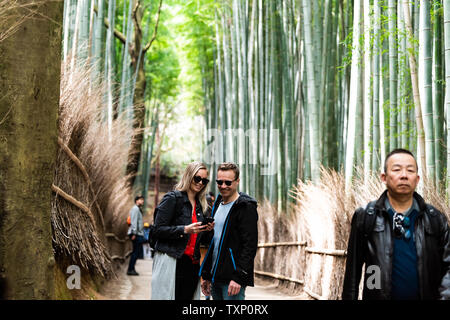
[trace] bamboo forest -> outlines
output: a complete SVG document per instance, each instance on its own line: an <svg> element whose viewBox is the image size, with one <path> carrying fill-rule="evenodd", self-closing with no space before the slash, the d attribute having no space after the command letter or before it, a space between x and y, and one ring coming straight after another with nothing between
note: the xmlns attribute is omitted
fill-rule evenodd
<svg viewBox="0 0 450 320"><path fill-rule="evenodd" d="M144 244L135 244L133 209L139 206L145 231L158 230L156 213L172 190L180 190L192 162L204 164L208 183L202 180L202 196L222 197L228 199L224 188L237 181L237 190L257 200L257 242L253 270L256 286L243 287L249 300L330 300L345 299L355 210L379 198L386 188L392 202L386 158L393 149L407 149L416 160L418 177L408 195L412 202L418 194L447 220L445 240L440 241L439 252L449 252L450 175L450 0L0 0L0 299L149 300L156 284L158 241L154 249L149 237ZM236 163L241 174L221 187L221 163ZM239 262L240 249L235 249L237 261L228 245L235 272L246 269ZM444 257L442 275L450 283L450 265ZM207 206L213 216L218 203L212 202ZM199 274L201 287L208 282L203 274ZM205 290L198 299L210 299ZM196 233L185 226L184 233ZM209 255L202 251L201 262Z"/></svg>

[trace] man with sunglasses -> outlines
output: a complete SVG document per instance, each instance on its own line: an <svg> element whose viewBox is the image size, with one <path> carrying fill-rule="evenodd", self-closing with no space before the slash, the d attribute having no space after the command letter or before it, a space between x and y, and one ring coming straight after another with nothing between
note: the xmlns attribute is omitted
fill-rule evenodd
<svg viewBox="0 0 450 320"><path fill-rule="evenodd" d="M417 163L412 153L404 149L395 149L387 155L381 178L387 189L378 200L369 203L365 209L359 208L352 217L352 224L348 246L345 276L342 296L343 300L358 299L359 287L363 264L365 263L366 275L364 280L363 299L411 300L450 299L450 239L448 222L445 216L435 208L427 203L415 190L419 180Z"/></svg>
<svg viewBox="0 0 450 320"><path fill-rule="evenodd" d="M254 259L256 255L258 238L257 223L258 217L256 200L248 195L237 191L239 183L239 169L235 163L223 163L218 167L217 178L216 182L220 193L216 200L212 210L212 216L215 220L214 235L200 270L203 279L202 290L206 297L212 295L214 300L245 300L245 286L254 286Z"/></svg>

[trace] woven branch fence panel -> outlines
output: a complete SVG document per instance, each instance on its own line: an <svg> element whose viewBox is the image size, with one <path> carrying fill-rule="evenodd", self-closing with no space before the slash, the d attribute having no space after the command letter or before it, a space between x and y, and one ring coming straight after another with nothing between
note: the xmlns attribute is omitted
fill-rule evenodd
<svg viewBox="0 0 450 320"><path fill-rule="evenodd" d="M259 247L255 264L256 274L273 278L282 286L286 286L291 289L292 294L298 294L300 289L313 299L334 300L341 299L342 288L345 271L346 252L351 223L351 219L356 208L378 197L385 188L377 177L364 180L356 179L351 189L345 187L345 177L333 171L322 170L321 180L316 183L298 181L298 185L290 192L296 204L289 208L287 213L278 214L267 202L262 205L259 212Z"/></svg>

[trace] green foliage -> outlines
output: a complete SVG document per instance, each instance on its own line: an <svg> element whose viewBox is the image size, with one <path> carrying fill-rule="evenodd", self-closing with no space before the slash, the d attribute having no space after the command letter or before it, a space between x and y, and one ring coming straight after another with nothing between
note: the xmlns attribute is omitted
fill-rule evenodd
<svg viewBox="0 0 450 320"><path fill-rule="evenodd" d="M177 39L176 44L180 59L183 64L183 76L182 83L185 93L184 97L187 101L188 110L191 115L202 115L205 111L203 103L204 97L204 91L202 85L202 81L206 81L212 84L214 80L213 77L213 68L214 60L213 56L214 40L214 17L215 1L211 0L200 0L196 1L171 1L174 5L177 18L173 20L173 25L174 31L177 35Z"/></svg>

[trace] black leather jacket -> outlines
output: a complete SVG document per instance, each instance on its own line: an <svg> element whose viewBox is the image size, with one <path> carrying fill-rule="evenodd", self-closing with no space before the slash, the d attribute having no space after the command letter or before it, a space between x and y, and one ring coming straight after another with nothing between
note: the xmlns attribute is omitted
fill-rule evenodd
<svg viewBox="0 0 450 320"><path fill-rule="evenodd" d="M211 243L200 270L203 279L221 283L228 283L233 280L242 286L254 286L254 261L257 251L258 237L257 220L258 222L257 201L253 198L244 193L240 192L240 196L232 206L226 220L221 238L218 255L215 265L212 267L212 257L213 243ZM212 214L213 218L222 198L220 194L216 201ZM210 271L214 267L213 272Z"/></svg>
<svg viewBox="0 0 450 320"><path fill-rule="evenodd" d="M367 274L364 280L363 299L372 299L376 300L391 299L391 281L394 238L392 232L392 222L385 208L385 200L387 196L386 190L375 204L375 213L376 217L373 231L366 236L358 221L361 221L361 215L367 214L365 210L361 208L356 211L352 219L352 226L348 245L346 267L342 297L345 300L358 299L359 286L363 263L367 266L374 265L379 266L381 274L381 289L370 289L367 285L367 279L371 274ZM415 224L415 234L417 254L417 263L419 282L420 299L450 299L450 241L449 228L446 217L433 207L428 208L423 198L415 192L414 197L419 205L420 211ZM439 227L433 229L432 224Z"/></svg>
<svg viewBox="0 0 450 320"><path fill-rule="evenodd" d="M177 200L182 202L182 208L180 212L176 212L176 193L173 191L169 191L163 198L156 209L157 211L156 218L154 223L155 227L154 235L157 240L154 250L165 253L175 258L181 258L186 248L190 235L184 233L184 226L188 225L192 223L192 211L193 209L186 192L181 192L182 198ZM198 234L194 254L194 259L199 260L200 258L199 244L205 236L205 232ZM200 202L197 199L196 206L197 221L202 222L204 217Z"/></svg>

